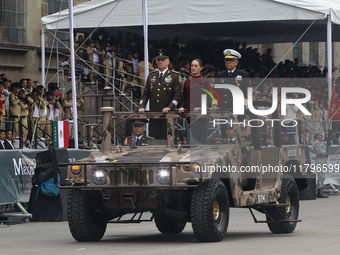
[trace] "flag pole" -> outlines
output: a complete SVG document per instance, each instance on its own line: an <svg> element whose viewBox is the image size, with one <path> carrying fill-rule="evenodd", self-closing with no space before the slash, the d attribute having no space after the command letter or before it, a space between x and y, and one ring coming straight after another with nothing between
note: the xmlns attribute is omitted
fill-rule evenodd
<svg viewBox="0 0 340 255"><path fill-rule="evenodd" d="M143 22L144 41L144 70L145 76L144 85L145 87L145 82L149 74L149 63L148 44L148 15L147 4L147 0L143 0L142 4ZM147 110L149 110L149 102L147 102L146 109Z"/></svg>
<svg viewBox="0 0 340 255"><path fill-rule="evenodd" d="M45 86L45 33L44 28L42 25L41 32L41 84Z"/></svg>
<svg viewBox="0 0 340 255"><path fill-rule="evenodd" d="M78 150L78 135L77 114L77 101L76 96L77 96L75 76L75 65L74 46L74 42L73 21L73 0L69 0L68 2L69 6L69 21L70 41L70 49L71 67L71 71L72 91L73 111L73 115L74 141L74 148Z"/></svg>
<svg viewBox="0 0 340 255"><path fill-rule="evenodd" d="M331 14L328 15L327 32L327 47L328 73L328 95L329 101L331 100L332 90L332 27L331 18Z"/></svg>
<svg viewBox="0 0 340 255"><path fill-rule="evenodd" d="M332 29L331 14L330 12L328 16L327 29L327 56L328 64L327 62L328 68L328 73L327 77L328 81L328 95L329 101L328 99L329 104L331 103L332 93ZM330 128L332 128L332 120L330 123Z"/></svg>

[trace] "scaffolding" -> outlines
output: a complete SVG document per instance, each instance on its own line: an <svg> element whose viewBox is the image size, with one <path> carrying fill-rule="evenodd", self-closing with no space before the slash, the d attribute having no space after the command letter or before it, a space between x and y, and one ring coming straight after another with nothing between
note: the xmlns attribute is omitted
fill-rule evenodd
<svg viewBox="0 0 340 255"><path fill-rule="evenodd" d="M84 98L85 106L78 115L78 125L81 132L80 141L83 140L83 146L85 147L85 140L91 141L92 132L100 136L102 133L102 116L99 112L100 107L110 106L114 108L114 112L127 113L132 113L138 109L141 88L142 86L139 81L144 80L144 78L121 69L117 68L119 62L125 63L134 64L132 61L121 58L111 52L109 62L113 64L111 67L98 63L91 62L80 58L76 52L75 57L77 63L76 68L76 91L78 99ZM71 88L69 73L70 64L68 59L70 55L59 51L60 45L67 47L63 42L56 38L57 84L58 89L65 93ZM116 124L114 120L111 124L113 128L113 144L116 145L121 142L125 135L126 123L121 122ZM125 94L120 90L125 82L126 88ZM111 68L111 75L107 75L104 70ZM93 80L89 82L90 73L94 71ZM103 59L105 53L99 53ZM95 124L92 129L90 124ZM145 67L138 63L139 66ZM99 72L94 69L99 69ZM91 132L88 131L91 127Z"/></svg>

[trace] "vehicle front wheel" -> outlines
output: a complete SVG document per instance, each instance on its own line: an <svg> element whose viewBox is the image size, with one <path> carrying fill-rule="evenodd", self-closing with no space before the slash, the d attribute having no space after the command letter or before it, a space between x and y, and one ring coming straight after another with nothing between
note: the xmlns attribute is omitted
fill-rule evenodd
<svg viewBox="0 0 340 255"><path fill-rule="evenodd" d="M296 220L298 219L299 211L299 201L298 190L297 185L293 177L288 176L283 178L282 183L281 195L277 202L282 203L286 203L287 206L272 208L267 209L269 216L267 215L268 226L272 233L277 234L288 233L292 233L295 229L297 224ZM290 222L269 222L272 220L276 221L285 220L293 220Z"/></svg>
<svg viewBox="0 0 340 255"><path fill-rule="evenodd" d="M102 220L99 213L103 211L102 199L100 193L96 192L83 191L74 189L70 191L68 199L68 223L70 231L75 240L82 242L92 242L101 240L106 230L107 222Z"/></svg>
<svg viewBox="0 0 340 255"><path fill-rule="evenodd" d="M181 233L184 229L186 225L186 222L167 215L163 213L158 212L154 214L154 218L156 226L159 231L164 234L176 234Z"/></svg>
<svg viewBox="0 0 340 255"><path fill-rule="evenodd" d="M205 182L199 187L195 189L192 196L191 207L191 215L192 227L195 235L198 240L202 242L212 242L221 241L224 237L226 233L228 225L229 219L229 207L228 194L225 186L223 182L219 179L212 179L211 181Z"/></svg>

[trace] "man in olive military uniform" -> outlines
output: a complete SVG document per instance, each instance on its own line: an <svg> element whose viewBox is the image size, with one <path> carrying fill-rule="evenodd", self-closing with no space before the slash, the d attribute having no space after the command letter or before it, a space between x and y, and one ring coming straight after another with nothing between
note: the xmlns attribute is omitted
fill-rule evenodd
<svg viewBox="0 0 340 255"><path fill-rule="evenodd" d="M181 99L182 93L182 80L180 76L179 72L173 71L168 69L170 62L169 56L168 56L160 49L156 57L158 70L151 72L148 77L146 82L144 91L140 101L140 107L139 112L144 112L148 100L150 100L150 111L155 112L167 112L174 109L179 103Z"/></svg>
<svg viewBox="0 0 340 255"><path fill-rule="evenodd" d="M238 60L241 58L241 54L235 50L231 49L227 49L223 51L225 61L225 65L228 70L218 72L215 78L215 83L224 83L238 86L242 91L245 96L247 95L247 88L251 86L248 73L244 71L237 69L236 68L239 62ZM231 93L228 89L216 89L217 93L220 95L221 99L222 105L218 105L219 109L227 110L231 110L233 106L233 97ZM246 99L245 102L246 105Z"/></svg>
<svg viewBox="0 0 340 255"><path fill-rule="evenodd" d="M148 123L148 120L144 119L140 119L142 120L135 120L133 124L134 130L134 136L130 136L126 138L124 144L127 145L143 146L146 146L151 144L154 139L153 137L148 136L147 137L145 133L146 129L146 123Z"/></svg>
<svg viewBox="0 0 340 255"><path fill-rule="evenodd" d="M21 114L20 100L18 96L18 95L20 91L21 87L20 83L19 83L15 82L17 83L12 84L13 88L13 92L10 94L9 99L9 106L10 120L14 122L12 123L11 124L11 128L14 139L15 138L19 137L19 121Z"/></svg>
<svg viewBox="0 0 340 255"><path fill-rule="evenodd" d="M140 107L139 112L145 112L145 107L149 99L150 101L150 112L167 112L176 108L180 101L182 96L182 79L179 72L174 71L167 69L170 63L169 54L164 53L163 50L159 50L156 55L157 64L158 70L151 72L148 77L146 82L144 91L140 101ZM166 139L166 120L150 120L150 135L154 136L156 140L157 139Z"/></svg>
<svg viewBox="0 0 340 255"><path fill-rule="evenodd" d="M315 135L314 150L316 154L315 157L315 169L318 170L318 169L322 171L316 171L317 175L317 198L327 198L328 196L323 194L323 186L325 179L325 172L323 172L323 170L325 165L328 170L327 157L328 159L327 142L323 140L324 136L323 135L323 130L319 130L315 132Z"/></svg>
<svg viewBox="0 0 340 255"><path fill-rule="evenodd" d="M235 145L233 144L237 144L236 137L235 129L229 124L225 124L227 125L223 125L219 126L221 127L222 140L220 143L219 141L216 143ZM244 167L245 166L249 165L250 153L250 149L251 148L242 146L241 149L242 158L241 159L241 163ZM225 136L224 134L225 132Z"/></svg>
<svg viewBox="0 0 340 255"><path fill-rule="evenodd" d="M229 126L227 126L226 129L226 138L223 140L228 144L235 144L235 138L236 140L234 128Z"/></svg>

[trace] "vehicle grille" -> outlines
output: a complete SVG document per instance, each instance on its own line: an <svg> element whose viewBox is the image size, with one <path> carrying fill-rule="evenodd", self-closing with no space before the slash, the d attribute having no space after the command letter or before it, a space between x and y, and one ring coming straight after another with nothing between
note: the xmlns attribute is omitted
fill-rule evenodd
<svg viewBox="0 0 340 255"><path fill-rule="evenodd" d="M141 183L143 186L152 185L154 184L154 170L150 169L149 170L143 169L141 173L138 169L134 168L132 169L116 170L116 173L114 170L110 170L109 175L110 181L110 185L113 186L139 186Z"/></svg>

